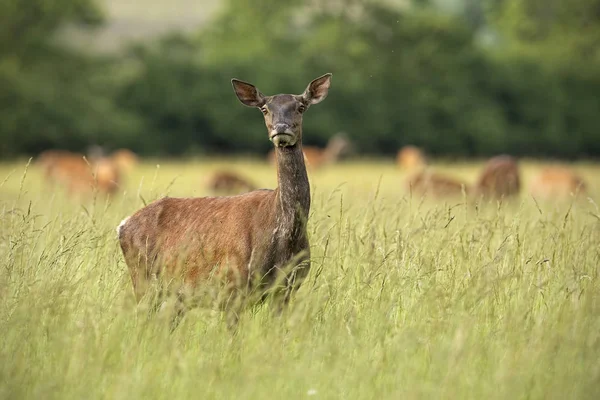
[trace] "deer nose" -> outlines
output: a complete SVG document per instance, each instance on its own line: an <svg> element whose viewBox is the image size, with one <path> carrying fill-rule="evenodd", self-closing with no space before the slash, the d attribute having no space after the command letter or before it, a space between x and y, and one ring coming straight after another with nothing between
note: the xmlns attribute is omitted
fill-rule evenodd
<svg viewBox="0 0 600 400"><path fill-rule="evenodd" d="M291 134L293 133L289 125L284 123L278 123L273 126L272 135L282 134L286 133L287 134Z"/></svg>

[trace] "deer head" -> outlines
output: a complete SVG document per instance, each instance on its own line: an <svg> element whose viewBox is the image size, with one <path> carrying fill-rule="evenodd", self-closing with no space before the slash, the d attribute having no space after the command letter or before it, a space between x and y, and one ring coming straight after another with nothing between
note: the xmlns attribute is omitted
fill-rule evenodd
<svg viewBox="0 0 600 400"><path fill-rule="evenodd" d="M332 74L328 73L312 81L301 95L282 94L271 96L264 96L254 85L236 79L232 79L233 88L239 100L246 106L259 108L263 114L270 139L276 147L291 147L301 142L302 132L302 115L313 104L317 104L326 98L329 89Z"/></svg>

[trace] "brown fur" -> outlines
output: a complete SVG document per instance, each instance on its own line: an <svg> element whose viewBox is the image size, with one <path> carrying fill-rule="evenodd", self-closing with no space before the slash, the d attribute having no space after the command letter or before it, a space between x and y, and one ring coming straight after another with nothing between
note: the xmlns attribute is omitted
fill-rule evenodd
<svg viewBox="0 0 600 400"><path fill-rule="evenodd" d="M233 194L246 192L256 190L257 186L247 178L244 177L232 171L215 171L209 178L207 184L208 189L216 193L222 193Z"/></svg>
<svg viewBox="0 0 600 400"><path fill-rule="evenodd" d="M118 149L113 152L110 157L120 171L129 173L138 165L139 161L139 157L133 152L128 149Z"/></svg>
<svg viewBox="0 0 600 400"><path fill-rule="evenodd" d="M121 247L132 277L135 294L138 300L145 296L154 276L170 292L178 292L177 316L173 326L186 308L184 299L200 292L199 288L213 276L226 285L225 298L217 300L217 304L228 307L230 324L237 322L237 311L250 292L264 293L278 281L284 285L276 292L283 293L285 305L310 268L310 252L306 228L310 207L310 188L302 151L302 113L312 104L318 103L326 97L330 82L330 73L312 81L301 96L285 95L265 96L253 85L237 80L231 80L237 96L243 104L262 109L270 140L276 145L277 172L279 187L274 190L261 190L230 197L180 198L163 198L140 210L120 225L118 230Z"/></svg>
<svg viewBox="0 0 600 400"><path fill-rule="evenodd" d="M426 158L422 150L415 146L409 145L401 148L398 152L396 158L397 165L404 170L411 171L420 169L426 166L427 164Z"/></svg>
<svg viewBox="0 0 600 400"><path fill-rule="evenodd" d="M320 168L337 162L342 154L350 147L350 142L342 135L334 135L328 142L327 146L323 149L317 147L311 146L304 147L304 156L308 166L312 168Z"/></svg>
<svg viewBox="0 0 600 400"><path fill-rule="evenodd" d="M423 170L411 176L407 181L407 189L422 196L430 196L437 199L441 198L462 196L463 190L468 194L470 190L467 184L459 180L426 170Z"/></svg>
<svg viewBox="0 0 600 400"><path fill-rule="evenodd" d="M70 152L65 150L58 150L53 149L49 150L46 150L39 154L36 160L36 164L42 169L46 182L50 183L54 183L53 174L53 167L55 166L59 159L73 155L74 154Z"/></svg>
<svg viewBox="0 0 600 400"><path fill-rule="evenodd" d="M118 168L109 159L101 158L89 164L85 160L82 154L59 150L50 150L40 154L38 163L42 168L47 182L63 186L71 196L89 196L96 188L100 193L113 194L118 190L120 175Z"/></svg>
<svg viewBox="0 0 600 400"><path fill-rule="evenodd" d="M487 198L506 198L518 195L520 190L520 174L517 161L513 157L506 155L503 155L490 158L484 167L475 188L477 195Z"/></svg>
<svg viewBox="0 0 600 400"><path fill-rule="evenodd" d="M536 177L532 180L530 190L533 197L542 200L559 200L564 199L576 194L583 194L587 193L587 184L581 177L567 167L559 166L551 166L541 170Z"/></svg>

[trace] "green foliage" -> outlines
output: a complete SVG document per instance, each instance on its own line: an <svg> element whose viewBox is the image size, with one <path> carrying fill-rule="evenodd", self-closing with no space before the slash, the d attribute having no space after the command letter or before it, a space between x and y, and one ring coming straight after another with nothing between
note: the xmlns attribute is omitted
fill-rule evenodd
<svg viewBox="0 0 600 400"><path fill-rule="evenodd" d="M575 0L566 2L561 0L506 0L493 2L488 13L499 31L503 33L510 45L519 47L522 51L558 61L574 57L582 61L600 63L600 0Z"/></svg>
<svg viewBox="0 0 600 400"><path fill-rule="evenodd" d="M494 61L494 77L491 81L490 90L496 98L507 127L510 132L508 147L517 153L540 156L554 154L570 158L581 156L598 156L598 149L597 110L600 104L597 94L600 89L600 73L595 67L578 65L570 66L565 64L558 67L549 68L542 66L532 57L522 55L502 58Z"/></svg>
<svg viewBox="0 0 600 400"><path fill-rule="evenodd" d="M34 154L48 147L59 147L79 150L94 142L116 143L137 130L138 123L134 116L127 115L116 109L113 89L114 83L107 75L109 64L102 59L77 53L63 46L56 38L57 31L68 24L91 26L101 22L102 15L92 0L59 0L53 1L39 0L24 2L6 0L0 3L0 13L4 21L0 26L0 128L0 155L5 157L24 153Z"/></svg>
<svg viewBox="0 0 600 400"><path fill-rule="evenodd" d="M43 50L49 48L49 41L57 30L67 24L76 24L82 26L93 26L99 24L103 18L101 11L93 0L0 0L0 14L2 19L0 25L0 54L4 56L8 54L16 55L29 59L42 58L46 55Z"/></svg>
<svg viewBox="0 0 600 400"><path fill-rule="evenodd" d="M91 143L118 143L138 126L135 117L121 113L115 107L110 89L111 81L99 71L97 63L68 53L55 52L43 60L26 66L20 65L18 59L10 59L0 62L0 84L4 88L0 94L0 103L2 107L2 118L0 118L0 129L3 139L0 145L0 155L12 155L23 153L34 154L46 148L58 147L76 150L84 149Z"/></svg>
<svg viewBox="0 0 600 400"><path fill-rule="evenodd" d="M336 131L346 131L362 152L391 154L400 146L410 143L423 146L431 153L451 155L485 155L506 152L522 155L554 155L570 157L597 154L595 127L600 121L589 112L594 107L599 79L593 68L556 64L548 65L538 55L517 53L513 50L488 52L476 46L473 29L460 18L441 14L429 6L400 11L378 3L348 0L343 6L318 7L299 2L277 2L265 0L259 5L243 0L231 0L220 16L195 39L188 39L185 45L191 49L187 55L173 58L170 46L152 46L154 57L140 60L144 71L131 82L132 86L148 91L137 106L135 97L128 94L124 106L151 122L147 130L157 137L177 137L182 139L171 147L193 148L192 141L208 152L218 151L265 152L270 145L265 139L259 113L241 108L229 91L227 80L234 77L253 82L265 93L288 92L299 93L310 79L329 71L334 73L333 86L327 103L311 110L305 124L305 143L323 145ZM176 100L163 98L161 94L169 89ZM154 120L164 112L171 116L159 122ZM162 75L151 76L148 71L160 70ZM153 103L151 108L135 108L142 104ZM179 79L188 81L183 91Z"/></svg>
<svg viewBox="0 0 600 400"><path fill-rule="evenodd" d="M109 61L95 56L79 54L65 48L54 36L61 28L75 24L92 25L102 19L92 0L63 0L47 3L38 0L28 9L7 1L0 5L11 20L0 28L0 79L4 88L0 95L0 134L4 139L0 151L4 156L36 152L48 146L81 149L93 141L108 147L125 146L143 154L264 153L270 148L259 112L240 106L228 84L232 76L255 84L265 93L300 93L310 80L326 72L334 72L333 85L328 102L312 109L305 123L305 143L323 146L331 135L344 130L362 153L392 154L404 144L416 144L437 155L480 156L507 152L519 155L572 157L600 155L598 143L600 70L598 0L557 1L515 0L478 2L467 0L458 3L456 14L442 12L438 1L416 1L401 9L384 2L365 0L343 0L333 3L285 0L227 0L219 15L194 36L171 35L130 49ZM21 37L15 35L22 26L36 26ZM481 47L482 30L492 38Z"/></svg>
<svg viewBox="0 0 600 400"><path fill-rule="evenodd" d="M142 53L141 71L125 91L125 107L134 107L134 111L148 116L157 138L174 128L183 140L175 146L190 147L186 138L195 137L208 150L230 149L245 151L266 151L269 142L256 139L263 136L260 117L240 108L225 84L233 76L254 82L265 93L285 92L300 93L311 79L327 71L334 72L334 86L325 112L315 108L306 122L306 143L323 145L332 134L340 130L346 131L361 149L368 152L389 151L405 143L427 144L432 152L475 153L485 146L476 143L482 129L498 126L492 133L501 136L502 121L493 121L497 114L473 77L486 67L484 58L471 45L471 33L449 17L420 13L405 15L376 4L359 6L360 18L350 13L322 10L312 13L310 19L298 22L293 16L302 9L298 7L286 13L270 8L272 15L253 15L254 24L236 23L243 15L245 2L234 2L237 6L229 9L199 41L186 43L193 49L182 58L172 56L172 45L160 45ZM270 36L256 27L268 25L271 17L276 21ZM201 132L191 120L204 121L207 116L209 125ZM188 84L183 87L175 82L189 76ZM195 109L196 115L185 114L189 107ZM474 143L472 149L464 149L465 142ZM164 90L171 90L171 98L165 98ZM240 133L241 120L248 131ZM164 112L171 116L158 122Z"/></svg>

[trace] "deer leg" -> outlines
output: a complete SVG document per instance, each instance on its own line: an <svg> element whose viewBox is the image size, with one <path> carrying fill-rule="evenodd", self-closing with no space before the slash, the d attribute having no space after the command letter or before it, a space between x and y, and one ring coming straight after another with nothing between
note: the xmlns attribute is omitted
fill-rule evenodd
<svg viewBox="0 0 600 400"><path fill-rule="evenodd" d="M240 317L243 307L242 298L242 294L239 289L228 289L229 293L226 300L222 304L222 308L225 313L225 318L228 330L233 334L237 334Z"/></svg>
<svg viewBox="0 0 600 400"><path fill-rule="evenodd" d="M139 305L143 302L148 305L148 319L153 316L163 308L168 292L167 287L163 286L157 278L157 274L152 272L157 270L154 267L155 260L150 261L146 255L141 254L137 256L137 260L133 261L131 257L126 256L126 260L132 260L129 268L133 289L137 304Z"/></svg>
<svg viewBox="0 0 600 400"><path fill-rule="evenodd" d="M276 310L277 315L283 314L288 307L291 299L300 287L306 276L310 267L310 260L303 260L285 276L285 285L280 296L279 295Z"/></svg>
<svg viewBox="0 0 600 400"><path fill-rule="evenodd" d="M149 286L146 278L140 272L137 268L131 268L130 273L132 281L135 298L137 303L139 304L146 294L148 286Z"/></svg>
<svg viewBox="0 0 600 400"><path fill-rule="evenodd" d="M239 315L241 310L239 309L229 309L226 313L226 322L228 330L233 334L237 334L238 330L240 315Z"/></svg>
<svg viewBox="0 0 600 400"><path fill-rule="evenodd" d="M171 319L170 326L170 333L173 333L176 328L178 327L186 313L188 308L185 301L185 295L182 293L178 293L174 309L173 315Z"/></svg>

